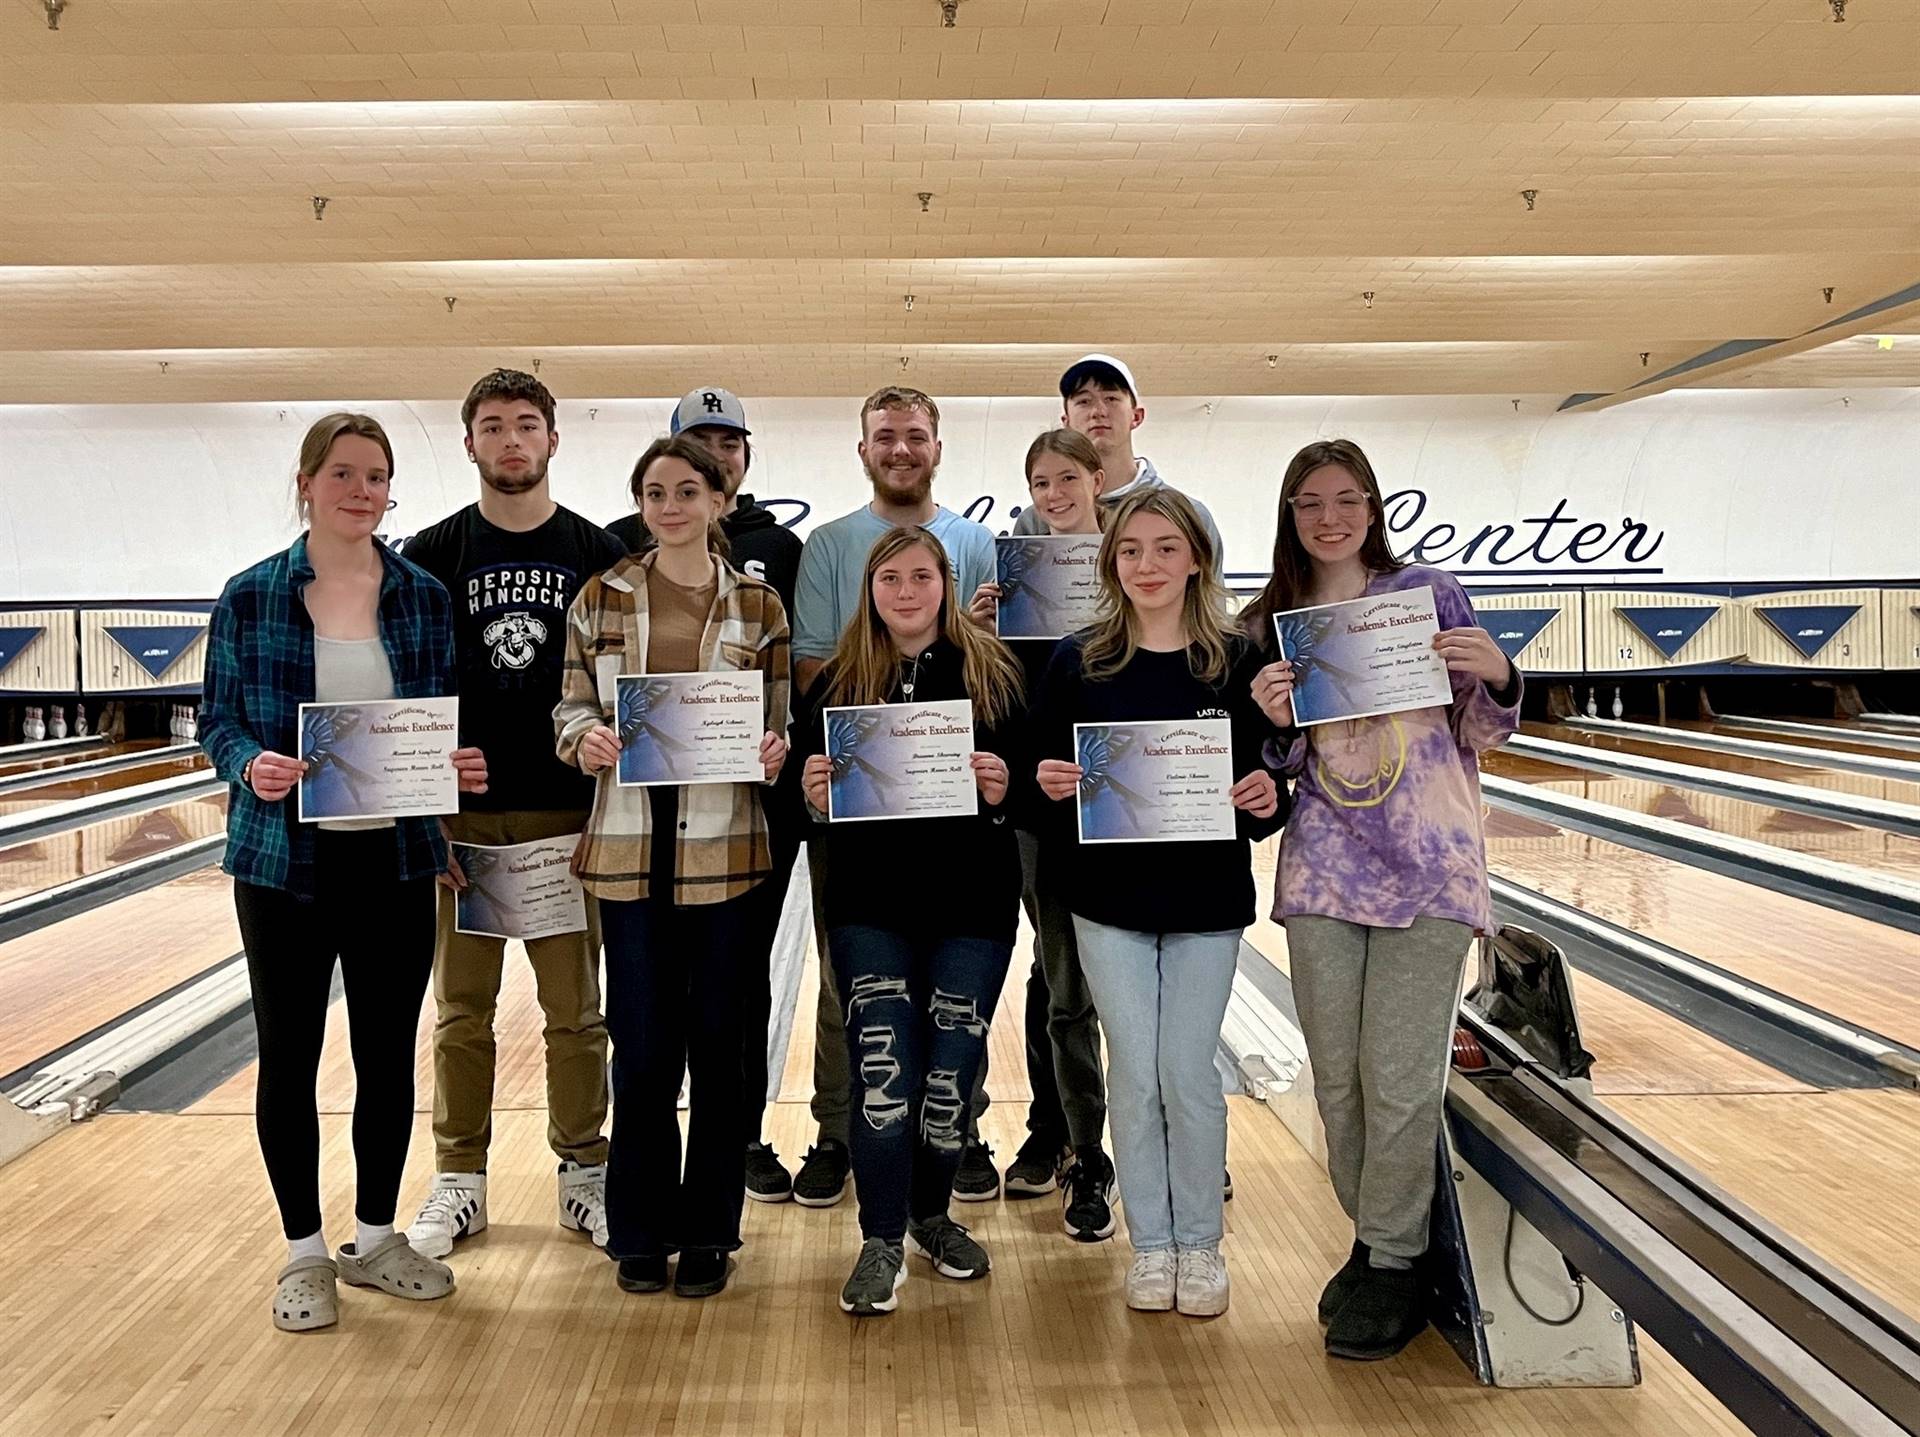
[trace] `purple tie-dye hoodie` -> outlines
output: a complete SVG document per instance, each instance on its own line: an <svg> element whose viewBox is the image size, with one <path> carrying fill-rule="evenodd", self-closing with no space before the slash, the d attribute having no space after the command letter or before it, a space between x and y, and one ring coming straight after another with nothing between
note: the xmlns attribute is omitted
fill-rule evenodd
<svg viewBox="0 0 1920 1437"><path fill-rule="evenodd" d="M1283 834L1274 919L1316 914L1374 927L1407 928L1420 916L1453 920L1484 933L1492 926L1477 754L1501 744L1517 729L1521 688L1516 682L1510 706L1502 706L1478 679L1455 673L1451 705L1313 727L1292 741L1283 770L1297 780L1294 807ZM1450 573L1412 565L1372 579L1368 596L1431 585L1442 630L1476 625L1471 601Z"/></svg>

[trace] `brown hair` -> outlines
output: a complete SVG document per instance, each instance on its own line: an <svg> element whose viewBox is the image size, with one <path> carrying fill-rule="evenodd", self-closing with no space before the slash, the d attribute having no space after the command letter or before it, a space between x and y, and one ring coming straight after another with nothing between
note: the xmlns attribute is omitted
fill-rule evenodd
<svg viewBox="0 0 1920 1437"><path fill-rule="evenodd" d="M1218 574L1215 545L1193 502L1178 490L1160 485L1132 492L1112 507L1096 564L1102 608L1082 643L1082 674L1094 682L1115 676L1131 662L1138 650L1136 620L1117 573L1117 548L1127 522L1140 513L1154 514L1172 523L1188 543L1197 572L1187 578L1182 608L1189 670L1196 679L1211 686L1224 680L1230 668L1231 596Z"/></svg>
<svg viewBox="0 0 1920 1437"><path fill-rule="evenodd" d="M650 444L637 461L630 475L629 492L636 511L642 507L642 492L646 471L658 460L671 457L680 460L696 471L711 491L724 497L726 493L726 474L720 463L704 447L682 435L658 438ZM730 544L717 518L709 522L707 533L707 549L725 561L730 555Z"/></svg>
<svg viewBox="0 0 1920 1437"><path fill-rule="evenodd" d="M1370 573L1386 573L1404 568L1406 562L1393 554L1386 531L1383 496L1370 462L1357 444L1344 438L1312 442L1298 451L1286 469L1280 489L1271 574L1263 590L1242 610L1241 619L1249 634L1264 651L1276 644L1271 622L1273 615L1301 606L1312 589L1312 563L1295 526L1292 501L1310 474L1329 465L1345 469L1362 489L1369 506L1368 530L1358 556Z"/></svg>
<svg viewBox="0 0 1920 1437"><path fill-rule="evenodd" d="M1044 454L1050 453L1064 458L1086 470L1089 476L1103 471L1104 466L1093 444L1086 436L1069 429L1059 428L1043 432L1031 443L1025 459L1024 471L1030 484L1034 464Z"/></svg>
<svg viewBox="0 0 1920 1437"><path fill-rule="evenodd" d="M490 372L473 385L462 405L461 414L464 429L471 435L474 416L482 403L520 401L532 403L541 413L549 433L555 429L556 411L555 400L547 387L531 374L516 370L501 368Z"/></svg>
<svg viewBox="0 0 1920 1437"><path fill-rule="evenodd" d="M866 420L871 413L883 410L922 410L927 414L934 436L938 437L940 417L938 406L932 398L920 391L909 387L889 385L878 389L863 402L860 418L862 438L866 437Z"/></svg>
<svg viewBox="0 0 1920 1437"><path fill-rule="evenodd" d="M365 414L341 411L325 415L311 425L302 441L294 482L294 505L297 518L303 527L311 522L311 503L301 491L299 479L315 477L324 465L335 442L344 435L355 435L369 439L379 445L386 459L390 479L395 469L391 443L383 427L377 419Z"/></svg>
<svg viewBox="0 0 1920 1437"><path fill-rule="evenodd" d="M927 548L943 578L938 633L962 653L963 682L978 715L989 724L1007 720L1022 706L1023 671L1003 642L971 621L957 602L952 566L945 548L928 529L914 525L894 528L873 543L863 571L860 610L847 625L826 668L823 706L888 703L898 672L899 654L872 599L873 578L881 566L915 545Z"/></svg>

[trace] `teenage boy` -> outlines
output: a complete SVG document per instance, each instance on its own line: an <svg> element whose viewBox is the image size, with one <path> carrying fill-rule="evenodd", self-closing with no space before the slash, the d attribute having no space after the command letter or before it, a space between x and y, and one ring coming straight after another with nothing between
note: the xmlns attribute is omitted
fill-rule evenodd
<svg viewBox="0 0 1920 1437"><path fill-rule="evenodd" d="M989 528L935 503L931 490L941 455L938 406L928 395L908 387L884 386L861 406L862 437L857 450L873 491L870 503L811 531L801 557L792 623L796 694L805 692L832 655L849 620L862 609L861 583L867 555L874 541L895 527L919 523L938 537L955 568L956 592L968 596L996 574L995 545ZM820 974L815 1034L812 1112L819 1132L794 1179L794 1200L806 1206L830 1207L843 1197L850 1177L848 1134L851 1080L844 1031L844 1014L827 957L822 905L825 844L809 849ZM956 1199L979 1201L999 1196L1000 1178L987 1148L971 1130L953 1189ZM973 1097L972 1130L985 1106L984 1067Z"/></svg>
<svg viewBox="0 0 1920 1437"><path fill-rule="evenodd" d="M760 980L749 986L743 1018L743 1052L747 1197L764 1202L785 1202L792 1194L792 1177L762 1133L769 1078L769 1023L771 1008L771 953L805 821L793 796L798 791L790 781L763 794L773 853L773 873L753 891L760 928L754 944L766 961L753 970ZM693 389L677 404L670 421L670 435L685 436L702 447L723 467L726 484L720 525L730 545L729 561L736 569L769 583L776 590L791 623L802 540L741 489L752 463L751 434L742 402L728 389L709 386ZM607 529L635 554L651 540L637 511L613 522Z"/></svg>
<svg viewBox="0 0 1920 1437"><path fill-rule="evenodd" d="M612 535L551 499L547 470L559 444L553 395L532 375L502 368L476 382L461 408L466 450L481 479L479 500L412 538L404 554L443 582L453 601L462 742L484 749L491 774L487 793L462 796L461 812L446 823L451 839L504 846L581 832L592 797L592 782L555 758L552 711L559 697L567 610L583 582L624 556ZM465 880L456 862L442 880L434 974L437 1019L434 1034L436 1177L407 1234L414 1249L439 1258L487 1225L487 1174L496 1055L494 1020L504 961L505 939L456 931L455 892ZM558 1160L558 1222L604 1246L608 1041L600 1004L598 918L589 898L586 930L526 942L544 1020L549 1142Z"/></svg>

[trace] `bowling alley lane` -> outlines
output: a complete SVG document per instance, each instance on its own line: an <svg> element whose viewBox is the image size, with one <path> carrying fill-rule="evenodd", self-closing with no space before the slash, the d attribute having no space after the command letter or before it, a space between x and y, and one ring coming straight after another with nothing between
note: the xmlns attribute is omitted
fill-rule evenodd
<svg viewBox="0 0 1920 1437"><path fill-rule="evenodd" d="M226 794L218 793L140 813L124 815L0 850L0 902L8 902L139 858L225 831Z"/></svg>
<svg viewBox="0 0 1920 1437"><path fill-rule="evenodd" d="M58 803L124 789L185 774L206 772L209 766L203 754L196 751L186 755L82 777L62 777L58 770L49 771L45 782L11 790L0 798L0 815L28 812Z"/></svg>
<svg viewBox="0 0 1920 1437"><path fill-rule="evenodd" d="M0 777L8 777L35 770L52 770L94 760L163 747L180 741L172 738L142 738L109 743L98 742L49 753L32 755L30 750L10 753L0 748Z"/></svg>
<svg viewBox="0 0 1920 1437"><path fill-rule="evenodd" d="M1876 740L1876 734L1833 723L1830 737L1751 727L1724 720L1669 721L1672 727L1728 737L1781 743L1794 747L1884 758L1913 759L1912 752ZM1795 716L1792 721L1796 723L1817 722Z"/></svg>
<svg viewBox="0 0 1920 1437"><path fill-rule="evenodd" d="M1586 771L1529 757L1513 751L1500 750L1485 756L1486 773L1534 784L1545 789L1640 814L1704 828L1715 833L1758 841L1784 850L1851 864L1893 877L1920 880L1920 840L1876 828L1783 810L1774 806L1643 778ZM1859 776L1835 775L1853 778L1858 786L1912 788Z"/></svg>

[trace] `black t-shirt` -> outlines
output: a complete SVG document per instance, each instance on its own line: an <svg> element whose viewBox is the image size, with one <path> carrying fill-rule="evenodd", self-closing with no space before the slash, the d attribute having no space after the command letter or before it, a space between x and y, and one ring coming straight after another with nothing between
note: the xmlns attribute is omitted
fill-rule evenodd
<svg viewBox="0 0 1920 1437"><path fill-rule="evenodd" d="M1078 842L1073 799L1038 801L1053 811L1042 828L1042 869L1061 878L1069 910L1097 923L1149 933L1217 932L1249 926L1256 915L1249 842L1278 832L1290 808L1290 794L1276 771L1280 806L1264 821L1236 811L1237 838L1214 841L1082 845ZM1210 686L1193 677L1186 652L1139 651L1120 674L1092 683L1083 678L1080 636L1059 641L1046 670L1034 710L1036 758L1074 759L1073 723L1227 718L1230 722L1235 781L1266 765L1262 748L1277 731L1251 698L1251 681L1265 661L1252 645L1235 634L1230 643L1231 667L1223 682Z"/></svg>
<svg viewBox="0 0 1920 1437"><path fill-rule="evenodd" d="M586 810L592 801L593 781L556 759L552 711L559 699L567 610L584 582L625 556L621 544L603 529L562 506L538 529L521 533L501 529L484 519L475 503L416 535L406 544L403 555L440 579L452 597L463 743L482 748L488 761L488 792L462 796L462 808L479 811Z"/></svg>

